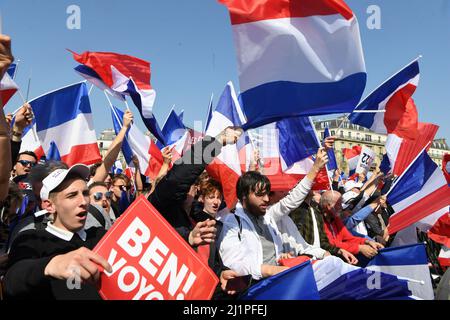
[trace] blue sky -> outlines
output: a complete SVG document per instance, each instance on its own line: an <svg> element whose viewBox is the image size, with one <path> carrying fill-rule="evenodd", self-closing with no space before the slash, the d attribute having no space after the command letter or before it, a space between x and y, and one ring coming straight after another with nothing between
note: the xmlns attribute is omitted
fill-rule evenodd
<svg viewBox="0 0 450 320"><path fill-rule="evenodd" d="M191 127L196 119L203 122L211 93L215 94L216 102L227 81L231 80L238 87L237 67L229 17L226 8L214 0L131 0L127 2L112 0L46 0L2 0L0 6L3 19L3 32L12 36L14 56L21 60L17 81L25 95L28 78L32 74L30 98L46 92L82 80L73 70L76 65L66 48L79 52L88 51L112 51L136 56L152 63L152 85L158 93L154 109L157 118L161 126L173 104L178 112L185 109L185 123ZM366 95L392 74L421 54L421 82L414 96L419 112L419 121L435 123L441 127L437 136L450 139L449 115L450 107L450 2L446 0L346 0L359 19L368 75ZM101 92L94 89L91 96L91 101L97 133L106 128L113 128L106 99ZM81 30L70 30L66 28L67 7L74 4L81 8ZM381 10L381 30L368 30L366 23L369 15L366 11L369 5L378 5ZM17 95L7 106L7 111L12 111L20 105L21 101ZM123 108L123 104L117 101L116 106ZM139 118L138 125L144 128Z"/></svg>

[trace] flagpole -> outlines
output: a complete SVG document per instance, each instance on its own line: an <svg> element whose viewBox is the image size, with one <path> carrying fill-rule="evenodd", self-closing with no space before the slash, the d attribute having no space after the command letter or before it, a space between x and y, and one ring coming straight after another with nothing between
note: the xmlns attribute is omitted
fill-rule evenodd
<svg viewBox="0 0 450 320"><path fill-rule="evenodd" d="M432 142L430 141L419 153L415 158L408 166L403 172L400 176L394 183L389 190L385 195L388 196L390 193L395 187L398 183L403 177L405 174L415 162L419 157L428 147Z"/></svg>
<svg viewBox="0 0 450 320"><path fill-rule="evenodd" d="M209 105L208 106L207 115L204 127L204 133L206 133L208 121L209 114L212 112L212 106L214 94L212 92L210 99Z"/></svg>

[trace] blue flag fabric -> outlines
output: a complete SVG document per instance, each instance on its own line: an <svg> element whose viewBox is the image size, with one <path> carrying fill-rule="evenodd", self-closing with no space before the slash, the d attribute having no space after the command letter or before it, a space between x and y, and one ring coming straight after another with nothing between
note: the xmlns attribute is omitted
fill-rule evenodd
<svg viewBox="0 0 450 320"><path fill-rule="evenodd" d="M334 148L327 150L329 161L327 165L328 170L331 171L338 169L338 167L334 151ZM328 127L326 127L324 133L324 139L330 136L330 132Z"/></svg>
<svg viewBox="0 0 450 320"><path fill-rule="evenodd" d="M7 72L12 79L14 79L16 74L17 65L13 63L14 64L11 64L7 70Z"/></svg>
<svg viewBox="0 0 450 320"><path fill-rule="evenodd" d="M297 117L295 118L289 118L277 122L276 127L279 131L279 148L281 156L284 160L288 168L297 162L316 154L319 147L315 130L311 122L308 117Z"/></svg>
<svg viewBox="0 0 450 320"><path fill-rule="evenodd" d="M46 159L47 161L52 160L57 161L61 161L61 157L57 146L55 142L53 140L50 144L50 147L48 151L47 150Z"/></svg>
<svg viewBox="0 0 450 320"><path fill-rule="evenodd" d="M319 300L320 298L316 284L312 267L311 262L308 261L276 275L263 280L251 287L241 298L243 300Z"/></svg>

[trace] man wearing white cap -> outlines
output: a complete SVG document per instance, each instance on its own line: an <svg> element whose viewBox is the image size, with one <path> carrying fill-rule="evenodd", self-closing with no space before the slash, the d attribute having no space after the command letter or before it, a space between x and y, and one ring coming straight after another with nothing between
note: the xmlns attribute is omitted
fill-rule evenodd
<svg viewBox="0 0 450 320"><path fill-rule="evenodd" d="M43 186L40 194L43 208L48 212L52 220L45 229L25 231L18 236L12 245L8 270L5 279L6 298L28 299L100 299L95 287L100 275L99 267L110 271L111 267L106 260L90 250L95 246L104 234L104 230L97 228L92 228L85 232L84 228L89 202L88 191L86 181L89 176L89 168L84 165L76 165L68 169L57 169L43 180Z"/></svg>

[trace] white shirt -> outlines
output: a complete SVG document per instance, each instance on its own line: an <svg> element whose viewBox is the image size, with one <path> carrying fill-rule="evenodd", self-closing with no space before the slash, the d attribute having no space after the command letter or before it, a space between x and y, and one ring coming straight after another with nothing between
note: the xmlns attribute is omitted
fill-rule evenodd
<svg viewBox="0 0 450 320"><path fill-rule="evenodd" d="M70 241L73 237L74 233L57 227L52 224L54 223L49 222L45 230L50 233L59 238L66 241ZM86 237L87 237L86 233L84 229L81 230L77 232L77 233L80 238L84 241L86 241Z"/></svg>

